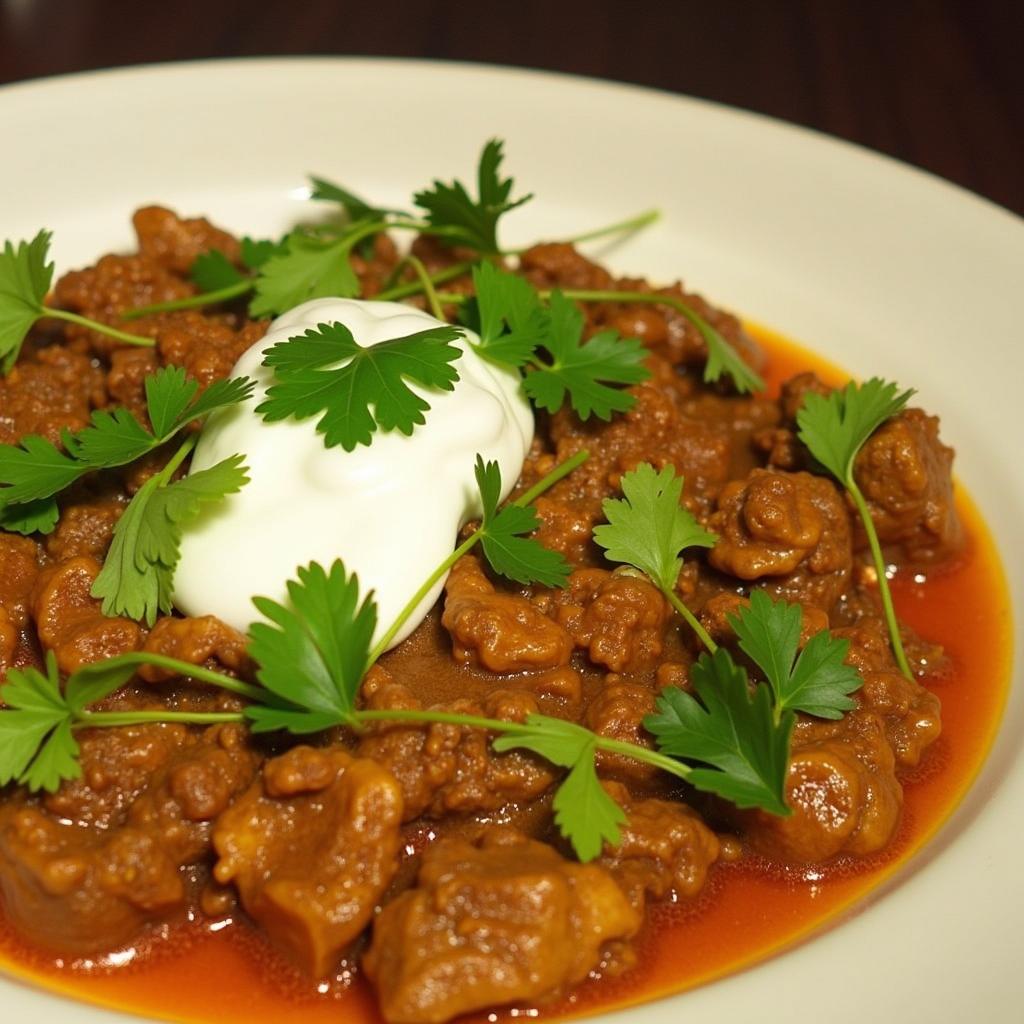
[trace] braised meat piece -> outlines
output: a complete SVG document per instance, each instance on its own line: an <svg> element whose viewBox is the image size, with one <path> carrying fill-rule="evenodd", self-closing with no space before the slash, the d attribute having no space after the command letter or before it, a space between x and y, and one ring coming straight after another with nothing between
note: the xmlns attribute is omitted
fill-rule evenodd
<svg viewBox="0 0 1024 1024"><path fill-rule="evenodd" d="M546 1001L558 996L597 967L613 945L628 939L638 930L641 918L605 869L595 864L582 865L564 860L551 847L502 830L493 830L476 845L459 839L444 839L432 845L424 855L417 886L389 903L376 920L371 947L364 961L365 971L377 990L383 1015L390 1024L440 1024L466 1012L516 1001Z"/></svg>
<svg viewBox="0 0 1024 1024"><path fill-rule="evenodd" d="M217 822L213 840L219 858L214 872L218 883L236 885L247 913L310 974L318 978L328 973L342 954L367 925L396 870L403 797L393 776L373 761L355 758L340 749L320 750L301 745L266 763L259 781Z"/></svg>
<svg viewBox="0 0 1024 1024"><path fill-rule="evenodd" d="M868 502L872 519L882 544L897 545L911 563L927 565L950 558L961 546L962 532L953 497L952 466L954 452L939 439L938 419L918 409L907 409L881 426L862 448L854 464L854 476ZM867 543L859 532L859 544Z"/></svg>
<svg viewBox="0 0 1024 1024"><path fill-rule="evenodd" d="M573 645L571 637L556 623L548 618L525 598L517 595L498 592L484 574L477 559L468 555L454 565L446 585L446 596L442 623L452 636L454 657L457 662L475 662L493 672L509 673L529 669L551 669L567 664Z"/></svg>
<svg viewBox="0 0 1024 1024"><path fill-rule="evenodd" d="M719 495L717 510L708 523L719 539L708 555L713 567L746 581L760 581L777 596L830 610L848 584L852 561L849 513L836 487L826 479L806 473L788 473L755 469L745 479L730 481Z"/></svg>

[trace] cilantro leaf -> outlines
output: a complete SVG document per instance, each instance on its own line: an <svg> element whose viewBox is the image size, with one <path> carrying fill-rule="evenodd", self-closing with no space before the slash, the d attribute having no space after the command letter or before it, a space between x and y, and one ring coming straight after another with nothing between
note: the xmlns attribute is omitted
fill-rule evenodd
<svg viewBox="0 0 1024 1024"><path fill-rule="evenodd" d="M776 722L770 688L762 683L749 692L747 675L723 648L711 655L704 653L691 669L691 681L700 701L676 686L664 689L657 700L657 713L644 719L644 726L657 738L659 750L669 755L703 763L713 767L693 769L686 780L698 788L719 795L741 808L758 807L780 816L791 813L784 800L789 744L795 714L783 710Z"/></svg>
<svg viewBox="0 0 1024 1024"><path fill-rule="evenodd" d="M524 723L531 732L518 731L495 738L492 745L498 753L514 749L527 749L558 765L571 770L556 792L553 804L555 822L563 836L567 837L581 862L592 860L600 854L605 842L617 845L621 837L620 829L627 816L601 785L595 769L596 735L578 724L547 716L530 714Z"/></svg>
<svg viewBox="0 0 1024 1024"><path fill-rule="evenodd" d="M284 239L277 241L270 239L256 239L246 236L241 239L240 246L242 262L247 269L258 270L273 256L281 254L286 251L286 244Z"/></svg>
<svg viewBox="0 0 1024 1024"><path fill-rule="evenodd" d="M56 527L60 512L58 504L53 496L13 505L0 505L0 529L27 535L38 532L48 534Z"/></svg>
<svg viewBox="0 0 1024 1024"><path fill-rule="evenodd" d="M255 285L255 294L250 306L250 316L257 317L277 315L311 299L330 296L351 297L358 294L360 285L348 258L359 237L358 232L350 232L340 238L321 238L298 230L290 233L283 242L283 251L269 257L261 266Z"/></svg>
<svg viewBox="0 0 1024 1024"><path fill-rule="evenodd" d="M298 569L298 579L287 582L289 606L264 597L253 598L255 607L269 622L257 622L250 627L250 653L260 666L256 677L269 692L279 698L278 707L249 707L245 713L253 722L254 731L269 731L283 728L295 732L314 732L349 722L360 683L370 664L370 647L377 620L376 606L370 594L360 604L358 577L348 575L339 559L326 572L317 562Z"/></svg>
<svg viewBox="0 0 1024 1024"><path fill-rule="evenodd" d="M622 476L623 499L605 499L602 506L608 524L596 527L593 532L594 539L605 551L605 555L610 561L628 564L644 572L665 592L674 592L682 565L681 552L688 547L712 547L717 539L714 534L704 529L681 503L683 480L669 465L658 472L648 463L642 463Z"/></svg>
<svg viewBox="0 0 1024 1024"><path fill-rule="evenodd" d="M511 503L498 511L501 489L500 469L497 462L490 461L485 464L478 454L475 469L475 475L483 509L483 517L480 530L483 552L493 570L506 577L522 584L539 583L546 587L566 587L571 568L562 555L523 535L534 532L541 524L534 508Z"/></svg>
<svg viewBox="0 0 1024 1024"><path fill-rule="evenodd" d="M179 422L179 418L193 399L198 389L198 381L187 378L183 367L168 366L147 377L144 383L147 403L147 410L154 434L160 438L166 438Z"/></svg>
<svg viewBox="0 0 1024 1024"><path fill-rule="evenodd" d="M480 157L478 168L478 199L472 199L464 185L458 181L447 184L435 179L431 188L414 195L414 203L426 211L428 223L452 242L469 246L484 254L499 254L501 250L497 240L497 224L501 216L528 201L533 195L510 199L513 180L500 178L499 169L503 159L502 142L495 139L486 143Z"/></svg>
<svg viewBox="0 0 1024 1024"><path fill-rule="evenodd" d="M245 377L218 380L209 385L201 394L177 415L167 433L161 437L161 443L186 425L207 416L216 410L241 403L251 396L255 386L255 381ZM150 407L150 418L154 413Z"/></svg>
<svg viewBox="0 0 1024 1024"><path fill-rule="evenodd" d="M854 668L844 663L849 647L849 640L832 636L827 629L815 634L797 657L802 618L800 605L775 600L763 591L755 589L751 594L749 607L743 607L736 616L730 616L729 621L738 636L740 647L763 672L774 693L776 709L791 709L827 719L838 719L857 705L847 695L861 687L862 679Z"/></svg>
<svg viewBox="0 0 1024 1024"><path fill-rule="evenodd" d="M862 385L850 381L845 389L832 391L827 397L808 391L797 415L799 436L814 458L841 482L846 483L852 478L853 461L862 446L879 426L904 408L915 392L911 389L900 392L897 384L872 377Z"/></svg>
<svg viewBox="0 0 1024 1024"><path fill-rule="evenodd" d="M153 434L146 430L129 410L121 407L112 411L96 410L91 415L89 425L74 435L64 435L65 446L69 454L78 465L79 474L91 469L111 467L132 462L154 448L157 442Z"/></svg>
<svg viewBox="0 0 1024 1024"><path fill-rule="evenodd" d="M46 675L32 667L8 669L5 685L0 686L0 697L7 706L0 714L0 786L16 780L34 791L42 788L53 793L63 779L79 777L80 769L76 761L78 747L71 732L71 712L61 692L56 660L50 652L47 657Z"/></svg>
<svg viewBox="0 0 1024 1024"><path fill-rule="evenodd" d="M739 393L748 393L764 390L765 382L742 358L736 348L727 342L717 329L695 311L683 303L673 304L696 328L707 346L707 359L703 375L704 382L715 382L724 374L729 376Z"/></svg>
<svg viewBox="0 0 1024 1024"><path fill-rule="evenodd" d="M339 445L350 452L359 444L370 445L375 430L397 430L406 435L425 422L424 414L430 407L429 402L411 389L407 381L450 392L460 376L452 364L462 352L450 343L463 335L460 329L447 326L432 328L365 348L357 344L349 329L340 323L326 323L288 340L274 345L266 352L263 363L274 370L278 382L267 389L266 398L255 410L269 423L292 417L302 420L319 415L317 429L328 448Z"/></svg>
<svg viewBox="0 0 1024 1024"><path fill-rule="evenodd" d="M92 586L92 596L102 599L103 615L127 617L153 624L158 614L171 612L173 573L179 559L183 523L199 514L202 505L238 491L248 480L241 456L237 455L173 483L167 483L162 473L150 478L134 496L114 528L112 543L102 569Z"/></svg>
<svg viewBox="0 0 1024 1024"><path fill-rule="evenodd" d="M18 445L0 445L0 500L6 506L25 503L51 497L75 481L89 467L83 467L78 461L61 451L50 441L38 435L26 435Z"/></svg>
<svg viewBox="0 0 1024 1024"><path fill-rule="evenodd" d="M373 206L350 191L337 184L315 176L310 176L311 190L310 199L316 201L327 201L339 204L351 222L377 220L382 220L392 214L401 215L403 211Z"/></svg>
<svg viewBox="0 0 1024 1024"><path fill-rule="evenodd" d="M43 303L52 283L54 265L47 262L51 233L42 229L30 242L22 241L15 246L9 241L5 242L3 250L0 254L0 372L7 373L17 360L23 342L30 328L44 314Z"/></svg>
<svg viewBox="0 0 1024 1024"><path fill-rule="evenodd" d="M473 268L472 274L480 324L480 342L475 349L481 356L501 364L522 367L529 363L539 345L543 343L550 328L550 320L536 292L526 280L516 275L498 269L492 262L482 262Z"/></svg>
<svg viewBox="0 0 1024 1024"><path fill-rule="evenodd" d="M190 278L204 292L213 292L243 282L246 278L220 250L212 250L197 256L190 269Z"/></svg>
<svg viewBox="0 0 1024 1024"><path fill-rule="evenodd" d="M550 363L538 362L537 368L525 376L524 390L539 407L553 413L563 405L567 392L574 411L584 420L593 415L605 420L610 419L613 412L625 412L635 404L635 397L627 392L607 385L637 383L648 378L651 373L641 364L648 353L639 339L622 339L612 330L600 332L582 345L583 315L575 304L557 291L551 295L548 312L549 328L543 344L553 359Z"/></svg>

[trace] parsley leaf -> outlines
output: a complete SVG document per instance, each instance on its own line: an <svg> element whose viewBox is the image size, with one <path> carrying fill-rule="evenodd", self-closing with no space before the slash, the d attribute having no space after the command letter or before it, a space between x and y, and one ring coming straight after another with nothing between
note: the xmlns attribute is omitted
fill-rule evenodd
<svg viewBox="0 0 1024 1024"><path fill-rule="evenodd" d="M608 524L595 527L593 538L605 551L605 557L612 561L631 565L648 575L662 591L674 592L682 565L681 552L688 547L712 547L717 539L716 535L704 529L681 503L683 480L670 465L657 472L650 463L642 463L620 479L624 499L604 499L602 506Z"/></svg>
<svg viewBox="0 0 1024 1024"><path fill-rule="evenodd" d="M78 746L70 730L70 710L61 692L56 661L51 651L47 658L47 671L45 675L32 667L8 669L5 685L0 686L0 697L8 707L0 713L0 787L14 780L24 784L33 790L44 789L54 792L63 779L78 778L81 772L76 760Z"/></svg>
<svg viewBox="0 0 1024 1024"><path fill-rule="evenodd" d="M245 711L257 733L285 728L293 732L314 732L349 722L360 683L369 666L369 650L378 617L371 593L360 604L358 577L348 576L341 561L335 561L327 573L317 562L298 570L298 581L288 581L288 607L264 597L253 598L256 608L270 622L257 622L250 627L250 653L260 666L256 675L265 688L279 699L277 707L251 706Z"/></svg>
<svg viewBox="0 0 1024 1024"><path fill-rule="evenodd" d="M844 663L849 647L849 640L833 637L827 629L814 635L797 656L802 618L800 605L774 600L762 590L756 589L750 595L750 604L728 619L739 639L739 646L763 672L774 693L776 720L785 708L828 719L838 719L857 705L847 695L861 687L862 679L855 669Z"/></svg>
<svg viewBox="0 0 1024 1024"><path fill-rule="evenodd" d="M126 409L93 411L89 425L75 434L64 433L65 453L40 435L26 435L18 445L0 445L0 517L10 530L48 532L56 523L56 506L50 499L88 472L128 464L170 440L181 428L215 410L241 401L250 395L255 383L243 377L215 382L196 399L197 384L179 367L164 367L146 379L147 410L154 429L151 433Z"/></svg>
<svg viewBox="0 0 1024 1024"><path fill-rule="evenodd" d="M498 753L514 749L528 749L556 765L571 769L556 792L553 804L556 825L563 836L569 840L581 862L592 860L600 854L605 842L616 846L621 838L620 828L627 816L601 785L595 769L596 737L590 730L571 722L543 715L531 714L526 718L525 729L497 737L492 744Z"/></svg>
<svg viewBox="0 0 1024 1024"><path fill-rule="evenodd" d="M647 379L651 374L641 363L648 353L638 338L623 339L613 330L601 331L585 343L581 343L584 319L576 304L557 291L551 294L548 310L549 329L544 339L544 347L550 354L552 362L536 361L536 367L524 378L524 389L537 406L554 413L563 405L567 392L573 410L584 420L593 415L605 420L610 419L613 412L625 412L635 404L635 397L608 384L632 384Z"/></svg>
<svg viewBox="0 0 1024 1024"><path fill-rule="evenodd" d="M351 222L375 220L383 220L391 214L403 215L403 211L374 206L340 185L315 176L310 176L311 190L310 199L316 201L327 201L339 204Z"/></svg>
<svg viewBox="0 0 1024 1024"><path fill-rule="evenodd" d="M532 195L509 199L514 180L499 178L499 169L503 159L502 142L493 138L486 143L480 157L478 168L478 199L472 199L464 185L458 181L447 184L435 179L431 188L417 193L414 198L415 204L426 211L428 223L452 242L466 245L484 254L500 254L500 249L497 238L497 224L501 216L531 199Z"/></svg>
<svg viewBox="0 0 1024 1024"><path fill-rule="evenodd" d="M526 280L516 275L500 270L491 262L483 262L474 267L472 274L480 324L480 341L475 350L482 356L500 364L521 367L529 363L539 345L543 343L550 328L550 321L536 292Z"/></svg>
<svg viewBox="0 0 1024 1024"><path fill-rule="evenodd" d="M901 392L896 384L873 377L862 385L850 382L845 389L832 391L827 397L808 391L797 415L800 438L814 457L841 482L846 483L851 479L854 459L862 446L879 426L904 408L915 392L911 389Z"/></svg>
<svg viewBox="0 0 1024 1024"><path fill-rule="evenodd" d="M657 700L657 713L644 718L644 727L654 735L662 752L713 767L693 769L686 780L701 790L719 795L741 808L759 807L780 816L791 813L785 802L785 785L790 735L794 724L794 712L783 710L777 722L773 713L769 686L759 683L750 694L746 673L735 664L728 652L721 648L712 655L703 653L691 670L691 681L700 701L676 686L664 689Z"/></svg>
<svg viewBox="0 0 1024 1024"><path fill-rule="evenodd" d="M461 351L450 343L463 335L458 327L441 326L366 347L360 346L342 323L326 323L288 340L274 345L266 352L263 363L274 370L277 382L267 389L266 398L256 409L268 423L294 417L299 420L320 416L316 427L328 448L338 445L351 452L358 444L369 445L377 428L411 435L416 425L424 424L429 402L412 390L406 381L451 392L460 375L451 364L461 356Z"/></svg>
<svg viewBox="0 0 1024 1024"><path fill-rule="evenodd" d="M246 236L241 239L240 246L241 258L245 268L252 270L259 270L271 257L285 252L285 239L277 241L270 239L256 239Z"/></svg>
<svg viewBox="0 0 1024 1024"><path fill-rule="evenodd" d="M522 584L538 583L550 587L565 587L572 568L560 553L545 547L537 541L523 536L536 530L541 524L534 508L511 503L498 511L502 485L499 464L493 461L485 463L478 454L475 467L475 476L481 499L483 511L480 536L485 557L495 572Z"/></svg>
<svg viewBox="0 0 1024 1024"><path fill-rule="evenodd" d="M212 250L197 256L190 269L190 278L204 292L213 292L243 282L246 278L220 250Z"/></svg>
<svg viewBox="0 0 1024 1024"><path fill-rule="evenodd" d="M844 390L833 391L826 397L813 392L807 393L797 415L798 435L815 459L845 487L857 510L868 540L893 654L902 673L908 680L914 677L905 653L887 577L887 567L869 507L855 478L854 463L861 448L876 429L903 409L914 393L912 389L901 392L896 384L873 378L861 385L850 382Z"/></svg>
<svg viewBox="0 0 1024 1024"><path fill-rule="evenodd" d="M314 298L335 296L352 297L358 294L360 286L349 259L353 246L365 236L360 231L351 231L339 238L322 238L297 229L286 236L282 251L269 257L262 265L255 283L255 294L250 306L250 316L257 317L277 315Z"/></svg>
<svg viewBox="0 0 1024 1024"><path fill-rule="evenodd" d="M42 229L30 242L20 241L16 247L9 241L5 242L3 250L0 254L0 371L6 374L15 363L25 337L32 326L44 313L43 303L52 283L54 265L47 262L51 233Z"/></svg>
<svg viewBox="0 0 1024 1024"><path fill-rule="evenodd" d="M92 596L102 599L102 614L109 616L126 616L153 625L159 612L170 613L173 576L180 555L183 523L199 514L202 505L238 491L248 480L242 456L237 455L169 484L167 469L149 479L134 496L114 528L112 543L103 566L92 587Z"/></svg>

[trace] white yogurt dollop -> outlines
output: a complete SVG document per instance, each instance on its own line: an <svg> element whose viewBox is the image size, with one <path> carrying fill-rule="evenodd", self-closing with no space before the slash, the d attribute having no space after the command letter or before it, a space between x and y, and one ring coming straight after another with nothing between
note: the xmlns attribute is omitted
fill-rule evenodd
<svg viewBox="0 0 1024 1024"><path fill-rule="evenodd" d="M378 639L434 569L452 551L459 527L481 514L474 474L475 454L499 463L505 494L517 480L533 435L533 416L514 372L501 370L482 360L462 338L452 343L464 353L454 364L460 376L452 393L409 384L431 404L423 423L408 437L396 431L376 431L371 444L346 453L341 447L326 448L315 428L317 418L266 423L254 411L275 379L262 362L265 350L322 323L342 322L364 348L440 325L434 317L401 304L328 298L306 302L273 321L266 336L241 356L231 376L248 376L257 382L253 396L243 404L213 414L203 429L192 463L192 472L242 453L251 481L238 492L211 506L186 529L175 579L174 603L188 615L213 614L242 632L258 617L250 599L258 595L284 602L287 580L295 578L297 568L315 560L326 568L337 558L358 575L362 596L373 590L378 608ZM396 645L416 627L441 593L442 580L424 600L392 642Z"/></svg>

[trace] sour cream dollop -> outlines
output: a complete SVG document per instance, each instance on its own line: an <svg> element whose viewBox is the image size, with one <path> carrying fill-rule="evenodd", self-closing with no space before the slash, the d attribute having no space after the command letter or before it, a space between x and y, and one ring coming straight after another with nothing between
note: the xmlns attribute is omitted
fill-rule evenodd
<svg viewBox="0 0 1024 1024"><path fill-rule="evenodd" d="M251 597L266 596L283 603L297 568L316 560L326 568L338 557L358 576L363 597L372 589L378 608L378 639L426 579L452 550L460 526L481 514L474 472L476 454L499 463L505 496L517 480L533 436L533 416L514 371L504 371L482 360L463 338L452 343L463 352L454 364L460 378L451 392L409 385L431 404L411 436L377 430L370 445L347 452L340 447L327 448L315 428L317 418L267 423L254 411L275 379L261 361L268 348L326 322L343 323L361 346L367 347L440 325L434 317L401 304L329 298L306 302L273 321L266 336L242 355L231 374L256 380L254 394L248 401L213 414L204 427L192 461L192 473L242 453L251 479L240 491L211 506L186 529L175 579L174 603L188 615L213 614L242 632L258 617ZM394 639L392 647L406 637L424 617L441 592L443 580L427 596Z"/></svg>

